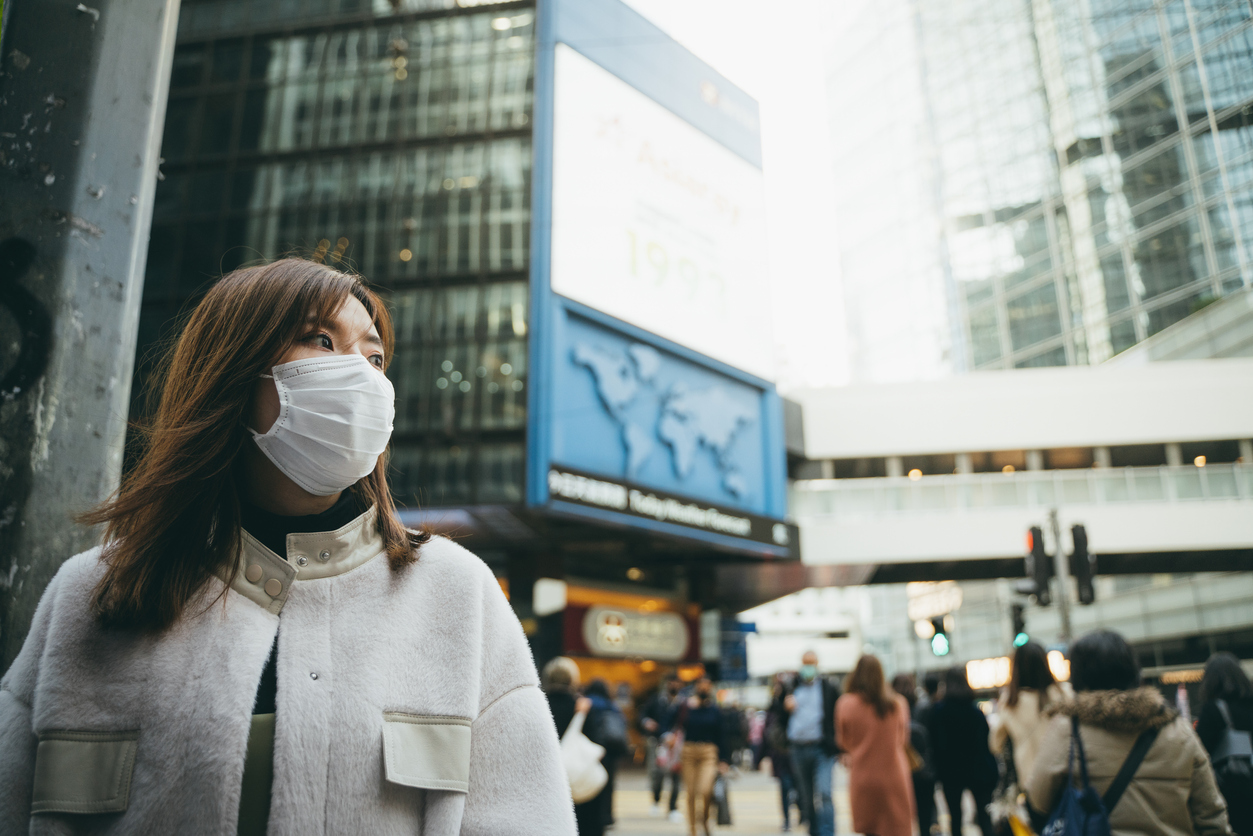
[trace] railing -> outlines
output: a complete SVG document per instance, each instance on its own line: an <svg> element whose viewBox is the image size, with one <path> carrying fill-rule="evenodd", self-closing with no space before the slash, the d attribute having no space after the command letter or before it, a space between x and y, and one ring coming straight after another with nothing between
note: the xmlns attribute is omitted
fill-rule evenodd
<svg viewBox="0 0 1253 836"><path fill-rule="evenodd" d="M1082 504L1232 500L1253 500L1253 464L1213 464L1202 467L1193 465L1140 468L1102 468L1001 473L924 476L916 480L906 477L798 480L790 486L790 512L794 517L817 516L873 516L889 514L1023 507L1047 507Z"/></svg>

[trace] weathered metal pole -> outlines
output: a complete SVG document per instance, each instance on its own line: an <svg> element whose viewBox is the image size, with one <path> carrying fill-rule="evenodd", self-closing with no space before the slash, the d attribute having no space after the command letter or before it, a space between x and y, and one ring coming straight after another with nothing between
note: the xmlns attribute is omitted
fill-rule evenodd
<svg viewBox="0 0 1253 836"><path fill-rule="evenodd" d="M111 494L120 476L141 295L179 0L7 0L0 54L0 670L6 669L20 648L41 592L64 559L94 544L98 534L73 524L72 517Z"/></svg>
<svg viewBox="0 0 1253 836"><path fill-rule="evenodd" d="M1068 558L1065 552L1062 541L1062 529L1057 508L1052 508L1050 512L1050 521L1055 543L1055 573L1058 583L1058 601L1062 642L1068 645L1072 639L1072 633L1070 603L1070 575Z"/></svg>

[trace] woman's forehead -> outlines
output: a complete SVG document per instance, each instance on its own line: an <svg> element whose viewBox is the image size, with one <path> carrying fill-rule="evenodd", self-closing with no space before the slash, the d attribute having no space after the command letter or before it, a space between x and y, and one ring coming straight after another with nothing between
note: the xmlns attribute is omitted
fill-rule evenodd
<svg viewBox="0 0 1253 836"><path fill-rule="evenodd" d="M310 324L318 324L344 333L363 334L373 341L378 341L378 331L373 319L362 303L350 294L337 309L331 312L330 317L323 321L316 311L311 313L308 318Z"/></svg>

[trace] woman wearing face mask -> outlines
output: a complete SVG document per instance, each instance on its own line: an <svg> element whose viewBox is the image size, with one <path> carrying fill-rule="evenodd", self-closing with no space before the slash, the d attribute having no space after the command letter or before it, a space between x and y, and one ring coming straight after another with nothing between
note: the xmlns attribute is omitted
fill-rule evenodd
<svg viewBox="0 0 1253 836"><path fill-rule="evenodd" d="M66 832L86 827L128 833L274 833L573 834L573 813L553 726L522 630L487 566L450 541L405 529L397 518L386 480L386 452L394 414L394 391L384 372L391 351L392 325L381 300L356 278L316 263L289 259L236 271L215 284L192 313L168 363L159 407L141 457L116 495L84 520L105 525L104 545L68 560L46 589L22 651L4 678L0 692L0 832Z"/></svg>
<svg viewBox="0 0 1253 836"><path fill-rule="evenodd" d="M712 689L712 683L707 676L697 680L693 695L679 711L674 727L684 732L684 742L681 754L682 783L686 788L688 829L690 836L696 836L698 831L706 836L710 833L708 820L711 812L714 784L717 774L728 772L730 756L728 749L723 716Z"/></svg>

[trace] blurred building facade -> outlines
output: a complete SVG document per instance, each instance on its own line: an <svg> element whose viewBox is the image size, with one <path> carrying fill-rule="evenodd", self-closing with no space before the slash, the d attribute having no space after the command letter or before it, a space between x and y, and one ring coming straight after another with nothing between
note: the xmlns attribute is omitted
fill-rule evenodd
<svg viewBox="0 0 1253 836"><path fill-rule="evenodd" d="M137 394L184 314L219 275L238 266L295 253L359 272L385 294L396 323L396 349L389 371L397 393L391 482L403 520L458 537L492 566L511 598L540 660L568 652L591 673L641 686L678 664L687 674L720 661L720 613L766 600L751 579L762 557L796 565L795 535L782 520L786 494L781 413L773 384L738 365L595 296L613 269L648 286L617 294L678 322L709 287L728 288L738 279L710 235L749 245L759 231L760 161L756 103L618 0L544 0L540 3L466 0L185 0L180 21L142 311ZM580 203L598 175L625 181L601 192L633 217L626 230ZM589 156L641 141L640 171L612 170ZM745 228L705 219L693 194ZM713 305L750 311L760 300L727 295ZM582 137L597 118L615 124L617 134ZM765 280L752 259L739 259L746 283ZM605 27L637 33L624 49L604 34ZM776 595L799 587L799 575L770 586ZM747 186L737 193L721 171L737 171ZM596 261L576 265L589 246Z"/></svg>
<svg viewBox="0 0 1253 836"><path fill-rule="evenodd" d="M302 3L191 1L183 3L163 148L163 181L159 184L143 303L140 356L170 332L171 323L222 273L259 259L298 253L356 269L387 290L396 322L394 483L397 493L425 506L522 500L527 371L527 317L534 9L506 3L506 8L461 8L446 2L367 3L347 0Z"/></svg>
<svg viewBox="0 0 1253 836"><path fill-rule="evenodd" d="M839 195L841 263L849 316L851 366L855 381L891 381L981 369L1101 363L1253 280L1253 11L1240 0L1022 0L1018 2L892 0L864 4L833 46L829 89Z"/></svg>

